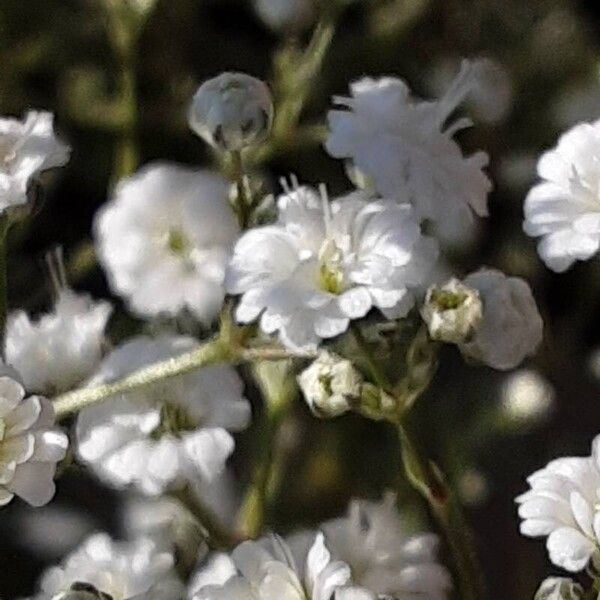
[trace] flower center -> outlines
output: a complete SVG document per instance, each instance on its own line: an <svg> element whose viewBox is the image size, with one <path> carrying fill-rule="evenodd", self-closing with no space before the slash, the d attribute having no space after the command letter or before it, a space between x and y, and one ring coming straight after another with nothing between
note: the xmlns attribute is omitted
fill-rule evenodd
<svg viewBox="0 0 600 600"><path fill-rule="evenodd" d="M0 171L9 172L17 156L17 141L11 136L0 137Z"/></svg>
<svg viewBox="0 0 600 600"><path fill-rule="evenodd" d="M337 295L342 293L345 289L343 259L343 254L333 240L326 240L319 253L318 286L325 291Z"/></svg>
<svg viewBox="0 0 600 600"><path fill-rule="evenodd" d="M167 246L170 252L178 256L186 256L189 252L191 244L187 236L179 229L174 228L169 231L167 239Z"/></svg>
<svg viewBox="0 0 600 600"><path fill-rule="evenodd" d="M152 432L152 437L159 440L163 435L168 434L178 437L183 432L196 430L200 424L196 419L192 418L185 408L175 403L166 401L162 404L160 410L160 423L156 429Z"/></svg>

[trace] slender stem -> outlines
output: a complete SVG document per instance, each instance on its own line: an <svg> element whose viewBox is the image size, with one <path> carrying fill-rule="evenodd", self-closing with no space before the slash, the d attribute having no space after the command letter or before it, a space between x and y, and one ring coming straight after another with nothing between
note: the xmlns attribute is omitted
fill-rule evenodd
<svg viewBox="0 0 600 600"><path fill-rule="evenodd" d="M482 569L478 559L472 534L457 500L438 467L421 454L406 425L398 424L398 433L402 449L402 457L408 479L427 501L435 518L443 531L454 561L456 575L460 586L460 598L464 600L481 600L486 597Z"/></svg>
<svg viewBox="0 0 600 600"><path fill-rule="evenodd" d="M9 226L9 218L5 215L0 216L0 354L4 360L4 347L5 331L8 312L8 280L7 273L8 269L7 260L7 241Z"/></svg>
<svg viewBox="0 0 600 600"><path fill-rule="evenodd" d="M53 404L57 417L61 418L88 406L101 402L115 395L125 393L151 385L163 380L190 372L209 365L226 362L231 363L250 362L258 360L278 360L297 357L282 349L267 347L264 352L258 347L247 349L236 342L232 343L221 337L217 337L195 349L176 357L148 365L117 381L93 387L83 388L62 394L54 399Z"/></svg>
<svg viewBox="0 0 600 600"><path fill-rule="evenodd" d="M251 208L245 191L244 174L244 169L242 155L240 150L230 152L234 179L236 186L236 194L235 209L238 219L240 227L244 230L248 225L250 208Z"/></svg>
<svg viewBox="0 0 600 600"><path fill-rule="evenodd" d="M367 364L371 375L378 386L384 390L390 389L391 385L387 376L381 368L378 363L367 340L365 338L360 326L357 322L353 321L351 324L351 330L357 345L361 352Z"/></svg>
<svg viewBox="0 0 600 600"><path fill-rule="evenodd" d="M172 492L171 495L179 501L196 519L204 531L209 547L214 550L229 550L235 546L240 540L225 526L211 510L202 503L195 492L187 486L185 488Z"/></svg>
<svg viewBox="0 0 600 600"><path fill-rule="evenodd" d="M278 468L285 464L281 459L282 444L278 443L278 435L282 424L289 412L297 391L293 376L283 363L270 363L267 367L259 365L253 370L265 397L265 405L256 436L257 445L251 482L246 492L238 517L238 529L244 538L256 538L261 534L271 508L272 492L278 487L274 485L279 477Z"/></svg>

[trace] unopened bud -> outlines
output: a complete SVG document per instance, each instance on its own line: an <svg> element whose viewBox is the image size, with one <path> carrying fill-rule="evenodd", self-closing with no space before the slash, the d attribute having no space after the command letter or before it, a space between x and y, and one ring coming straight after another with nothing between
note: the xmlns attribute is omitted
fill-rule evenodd
<svg viewBox="0 0 600 600"><path fill-rule="evenodd" d="M534 600L581 600L584 596L584 591L581 585L569 578L553 577L549 577L542 582L534 597Z"/></svg>
<svg viewBox="0 0 600 600"><path fill-rule="evenodd" d="M468 287L456 279L452 279L441 287L437 286L430 287L427 293L424 304L421 310L421 316L427 325L430 337L435 340L457 344L466 341L471 335L482 319L482 303L478 291Z"/></svg>
<svg viewBox="0 0 600 600"><path fill-rule="evenodd" d="M60 593L54 596L51 600L113 600L111 596L103 592L98 591L94 586L88 583L80 582L75 582L70 586L69 590Z"/></svg>
<svg viewBox="0 0 600 600"><path fill-rule="evenodd" d="M190 128L209 144L221 150L238 151L244 147L263 141L269 133L273 117L273 105L269 88L263 81L243 73L224 73L203 83L194 95L188 116Z"/></svg>
<svg viewBox="0 0 600 600"><path fill-rule="evenodd" d="M315 8L313 0L254 0L254 7L257 14L267 26L276 31L287 32L296 32L301 31L311 25L314 20L315 14Z"/></svg>
<svg viewBox="0 0 600 600"><path fill-rule="evenodd" d="M298 382L308 405L313 413L321 417L335 417L347 412L360 397L363 378L350 361L326 351L322 351L314 362L298 376Z"/></svg>

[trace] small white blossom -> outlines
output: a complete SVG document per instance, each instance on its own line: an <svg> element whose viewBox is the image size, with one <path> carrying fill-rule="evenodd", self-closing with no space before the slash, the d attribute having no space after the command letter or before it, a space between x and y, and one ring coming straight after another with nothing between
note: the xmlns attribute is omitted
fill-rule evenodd
<svg viewBox="0 0 600 600"><path fill-rule="evenodd" d="M332 556L347 563L351 569L353 580L359 585L377 594L400 598L424 597L433 600L441 600L448 597L452 586L450 576L446 568L439 563L437 558L438 538L433 534L408 535L396 508L396 498L394 494L388 493L380 504L356 500L351 503L347 517L326 523L323 528Z"/></svg>
<svg viewBox="0 0 600 600"><path fill-rule="evenodd" d="M276 31L283 31L296 32L301 31L307 27L313 22L315 15L315 9L314 0L253 0L254 8L256 12L263 22L270 28Z"/></svg>
<svg viewBox="0 0 600 600"><path fill-rule="evenodd" d="M542 582L534 597L534 600L583 600L584 596L584 591L581 585L569 578L557 577L549 577Z"/></svg>
<svg viewBox="0 0 600 600"><path fill-rule="evenodd" d="M52 395L72 388L85 379L96 369L101 359L105 327L112 310L111 304L103 301L96 302L86 295L79 295L66 288L60 293L53 311L40 317L37 321L32 321L25 311L15 311L9 315L6 328L5 353L7 363L17 369L27 390Z"/></svg>
<svg viewBox="0 0 600 600"><path fill-rule="evenodd" d="M52 404L47 399L37 396L25 397L25 392L21 384L9 377L4 376L0 378L0 506L6 505L16 495L31 505L37 507L48 503L55 494L54 476L57 463L64 458L68 442L67 437L54 427L55 417Z"/></svg>
<svg viewBox="0 0 600 600"><path fill-rule="evenodd" d="M278 198L279 217L276 223L247 231L237 242L226 278L226 287L231 294L244 294L236 312L238 321L246 323L259 318L261 329L268 334L278 332L282 342L291 349L302 351L314 349L322 338L332 338L347 330L350 320L363 317L375 306L389 318L398 318L407 314L414 302L413 291L426 281L426 277L437 256L437 249L433 240L422 236L419 225L410 206L383 201L372 201L362 192L353 193L330 203L309 188L301 187Z"/></svg>
<svg viewBox="0 0 600 600"><path fill-rule="evenodd" d="M537 166L538 174L543 181L532 188L525 201L525 214L524 229L528 235L542 238L538 246L539 255L549 268L557 272L565 271L577 260L587 260L597 253L600 246L600 121L577 125L560 137L557 147L542 155Z"/></svg>
<svg viewBox="0 0 600 600"><path fill-rule="evenodd" d="M49 568L41 577L39 594L35 596L35 600L84 600L104 600L108 597L112 600L180 600L182 587L174 572L174 559L172 555L159 549L151 539L141 538L133 542L115 542L106 534L93 534L59 566ZM68 591L86 591L88 595L69 595Z"/></svg>
<svg viewBox="0 0 600 600"><path fill-rule="evenodd" d="M263 81L243 73L224 73L203 83L194 95L188 114L189 127L209 144L222 150L239 151L244 147L264 140L269 133L273 117L273 104L269 88Z"/></svg>
<svg viewBox="0 0 600 600"><path fill-rule="evenodd" d="M234 369L227 364L207 367L116 397L82 410L78 416L76 430L79 456L105 481L119 488L134 485L147 494L156 495L168 487L183 482L211 481L223 471L227 459L234 449L234 441L229 431L241 430L247 425L250 415L249 403L242 397L243 383ZM91 383L98 384L120 378L148 364L192 350L198 345L189 337L163 336L155 339L144 337L133 338L108 355Z"/></svg>
<svg viewBox="0 0 600 600"><path fill-rule="evenodd" d="M528 356L533 354L541 342L543 333L543 323L529 286L523 279L516 277L509 277L494 269L482 269L464 278L464 284L469 287L478 290L483 304L483 317L470 340L459 346L464 355L499 370L508 370L517 366Z"/></svg>
<svg viewBox="0 0 600 600"><path fill-rule="evenodd" d="M305 563L298 565L288 545L278 535L256 542L252 541L244 542L235 549L230 558L226 555L217 555L212 558L207 567L196 575L190 588L190 599L195 600L280 600L339 600L340 596L334 594L350 582L350 569L345 563L331 560L331 555L325 544L323 533L318 533L314 539L306 557ZM360 595L341 597L345 600L360 600Z"/></svg>
<svg viewBox="0 0 600 600"><path fill-rule="evenodd" d="M194 170L168 163L155 163L145 167L134 175L120 182L113 198L97 215L95 223L96 245L99 259L107 273L110 285L115 292L125 297L134 313L147 317L162 313L174 315L185 309L189 310L200 320L210 322L217 316L224 298L223 279L231 248L240 230L228 203L229 184L220 176L208 171Z"/></svg>
<svg viewBox="0 0 600 600"><path fill-rule="evenodd" d="M477 82L478 69L475 64L463 61L461 70L443 97L436 101L420 101L413 98L406 83L400 79L388 77L377 80L366 78L351 85L351 97L335 97L334 102L345 109L330 111L328 118L330 131L325 147L333 157L351 159L358 168L373 181L378 192L384 196L412 202L419 218L434 221L439 230L451 234L462 231L472 218L471 210L480 216L487 216L487 195L492 185L483 170L489 159L482 151L465 157L453 137L455 133L471 124L468 119L458 119L448 123L449 117Z"/></svg>
<svg viewBox="0 0 600 600"><path fill-rule="evenodd" d="M338 416L351 409L353 401L359 400L363 381L361 374L356 370L351 361L342 358L326 351L322 351L314 362L298 376L298 382L303 393L305 399L310 408L317 416L332 417Z"/></svg>
<svg viewBox="0 0 600 600"><path fill-rule="evenodd" d="M12 118L0 118L0 213L12 207L27 203L27 193L30 184L35 177L44 171L56 167L63 166L69 160L70 148L56 138L53 127L53 113L46 112L30 111L25 116L24 120L20 121Z"/></svg>
<svg viewBox="0 0 600 600"><path fill-rule="evenodd" d="M600 556L600 507L598 493L600 489L600 435L593 442L591 456L581 457L567 457L554 460L545 467L531 475L527 480L531 489L516 499L519 505L519 516L523 519L520 529L522 534L529 537L547 537L547 547L550 559L554 564L571 572L582 571L590 560L598 560Z"/></svg>
<svg viewBox="0 0 600 600"><path fill-rule="evenodd" d="M453 278L442 286L433 286L429 288L421 312L422 317L427 325L429 333L432 339L457 344L467 341L482 320L482 304L478 291L466 286L458 280Z"/></svg>

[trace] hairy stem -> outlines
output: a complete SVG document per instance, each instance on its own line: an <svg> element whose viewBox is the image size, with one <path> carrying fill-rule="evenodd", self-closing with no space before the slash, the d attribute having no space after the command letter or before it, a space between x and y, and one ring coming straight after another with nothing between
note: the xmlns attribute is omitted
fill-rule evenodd
<svg viewBox="0 0 600 600"><path fill-rule="evenodd" d="M437 466L422 455L406 426L398 424L398 432L402 450L402 458L407 476L412 485L418 490L428 503L433 514L443 532L452 556L460 590L460 597L464 600L481 600L486 597L482 569L478 559L473 537L460 506L452 490L448 485L444 476Z"/></svg>

